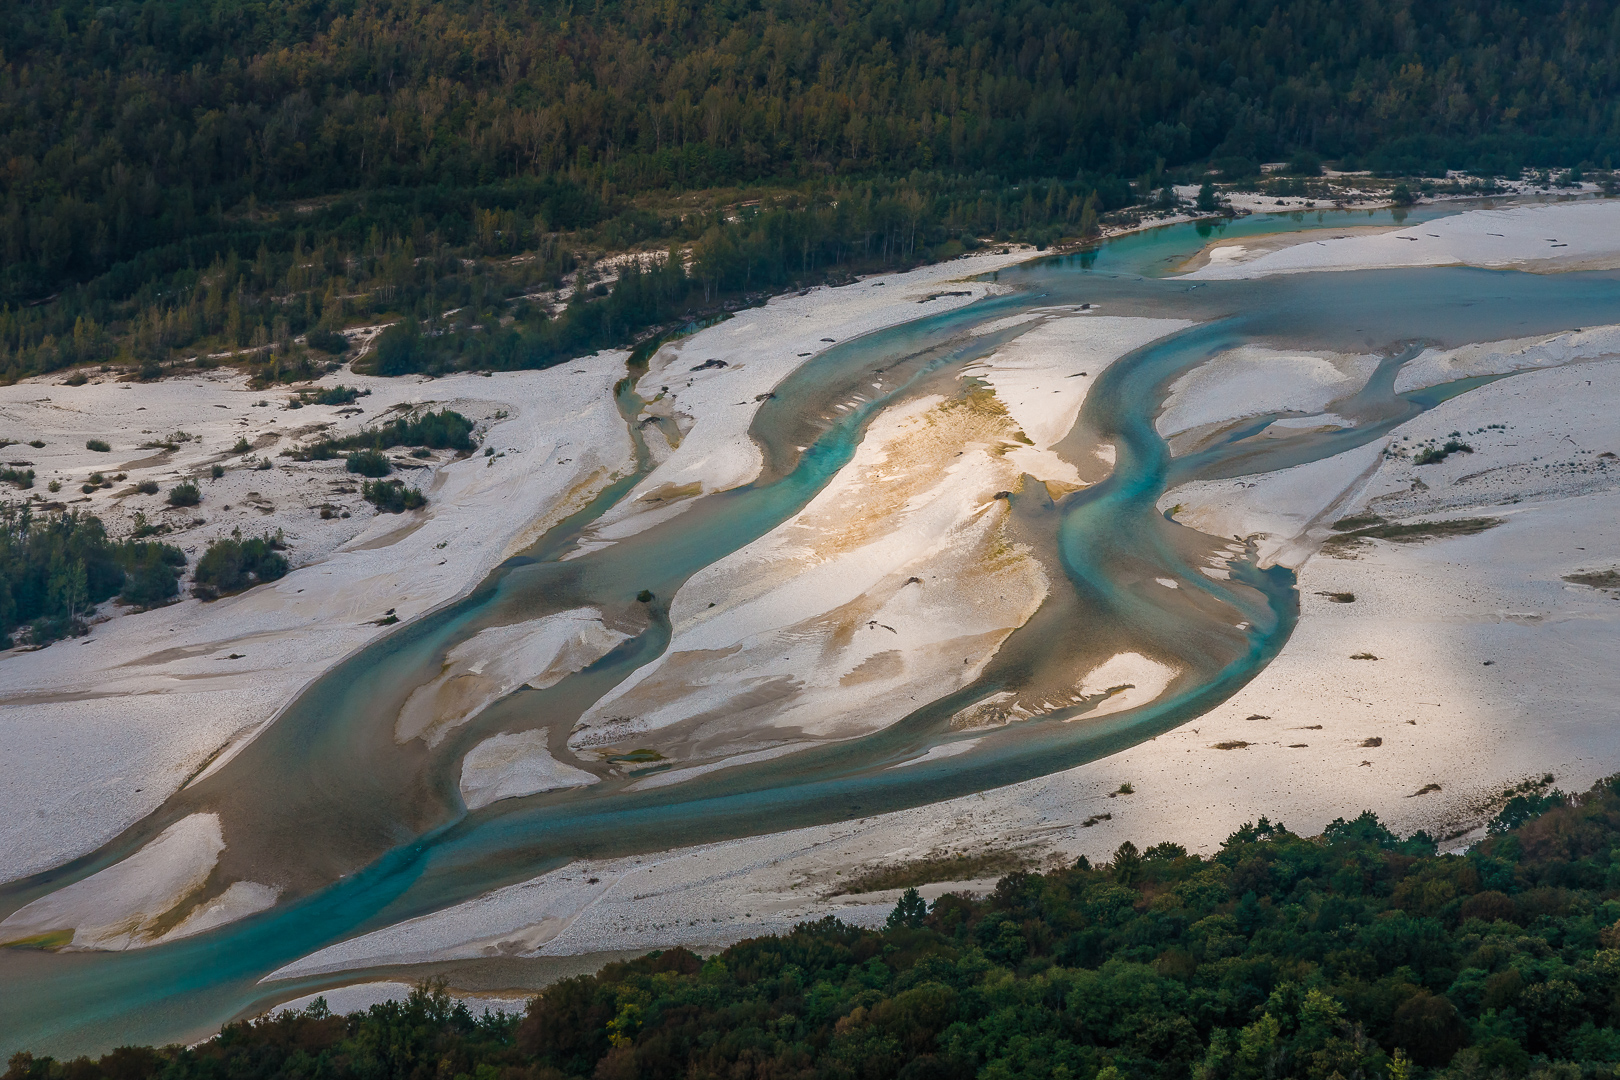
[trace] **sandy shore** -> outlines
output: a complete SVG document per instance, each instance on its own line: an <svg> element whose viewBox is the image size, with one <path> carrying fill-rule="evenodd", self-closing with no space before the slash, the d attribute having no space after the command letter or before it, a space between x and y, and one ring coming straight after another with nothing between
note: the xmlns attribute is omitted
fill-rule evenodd
<svg viewBox="0 0 1620 1080"><path fill-rule="evenodd" d="M1311 271L1461 265L1546 272L1620 267L1620 216L1606 199L1573 202L1475 210L1390 230L1346 230L1342 236L1319 236L1278 249L1274 242L1220 241L1206 249L1206 263L1185 277L1197 280L1245 278Z"/></svg>
<svg viewBox="0 0 1620 1080"><path fill-rule="evenodd" d="M326 405L287 410L288 390L247 390L240 376L224 373L145 384L103 381L70 388L51 378L0 388L0 434L20 441L43 440L44 448L7 447L34 462L37 492L52 478L116 534L127 532L137 511L176 527L164 537L195 559L214 536L284 530L295 570L277 583L207 604L191 598L144 613L120 613L112 604L88 637L0 656L0 881L23 876L91 850L156 807L201 767L239 748L306 685L338 660L388 631L378 624L390 610L402 622L466 592L501 561L632 466L629 437L611 399L611 386L623 373L624 353L594 355L548 371L424 380L330 376L322 382L369 389L358 413ZM430 494L425 511L381 516L359 498L342 461L297 463L275 454L322 431L343 433L430 403L480 420L481 441L496 454L460 459L444 452L404 476ZM184 512L164 511L164 494L141 495L134 484L151 478L164 490L183 477L198 477L203 503ZM127 478L86 497L76 490L93 469ZM139 448L177 432L191 436L172 451ZM97 436L113 445L105 455L84 449ZM351 516L321 519L322 506L347 510ZM225 477L210 481L207 468L218 461ZM259 449L233 454L238 438Z"/></svg>
<svg viewBox="0 0 1620 1080"><path fill-rule="evenodd" d="M885 727L927 702L975 681L1009 634L1028 620L1048 593L1048 568L1008 534L1008 493L1035 481L1055 496L1085 485L1075 466L1051 449L1072 428L1089 386L1116 357L1188 325L1180 321L1117 318L1067 312L1027 320L1025 333L966 371L949 389L889 408L874 420L853 458L801 512L765 536L701 570L683 587L670 608L674 634L669 649L586 711L569 742L578 751L649 745L676 762L738 755L737 764L769 748L854 737Z"/></svg>

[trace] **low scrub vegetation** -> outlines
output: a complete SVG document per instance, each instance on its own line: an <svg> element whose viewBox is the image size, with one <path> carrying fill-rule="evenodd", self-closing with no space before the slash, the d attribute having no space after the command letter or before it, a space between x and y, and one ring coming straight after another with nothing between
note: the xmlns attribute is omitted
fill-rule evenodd
<svg viewBox="0 0 1620 1080"><path fill-rule="evenodd" d="M346 468L348 472L374 478L386 476L393 468L386 455L375 449L355 450L347 455Z"/></svg>
<svg viewBox="0 0 1620 1080"><path fill-rule="evenodd" d="M477 448L472 436L474 422L450 409L437 412L427 411L418 416L398 419L340 439L324 439L296 452L293 456L300 460L325 460L334 458L346 451L370 450L378 452L400 446L455 450L468 453Z"/></svg>
<svg viewBox="0 0 1620 1080"><path fill-rule="evenodd" d="M1456 439L1451 439L1443 444L1425 446L1414 456L1413 463L1420 466L1440 463L1454 453L1473 453L1473 448L1467 444Z"/></svg>
<svg viewBox="0 0 1620 1080"><path fill-rule="evenodd" d="M420 490L413 488L406 488L401 480L386 480L369 481L362 484L362 495L365 500L376 506L379 512L396 514L424 506L427 500Z"/></svg>
<svg viewBox="0 0 1620 1080"><path fill-rule="evenodd" d="M276 580L286 575L289 569L288 561L281 553L285 546L281 532L243 539L239 530L233 530L232 537L212 541L198 561L194 576L193 593L201 599L208 600L243 591L258 584Z"/></svg>
<svg viewBox="0 0 1620 1080"><path fill-rule="evenodd" d="M0 504L0 648L19 643L38 645L85 632L87 619L96 606L116 596L129 604L149 608L177 596L179 575L186 562L183 552L173 546L141 540L109 541L101 520L89 514L67 513L36 517L28 506Z"/></svg>
<svg viewBox="0 0 1620 1080"><path fill-rule="evenodd" d="M1502 524L1505 519L1492 517L1472 517L1406 524L1384 522L1382 518L1371 517L1342 520L1333 527L1338 530L1325 541L1323 547L1325 551L1344 550L1358 546L1368 540L1379 539L1397 543L1419 543L1427 540L1478 534ZM1365 520L1378 523L1362 525Z"/></svg>
<svg viewBox="0 0 1620 1080"><path fill-rule="evenodd" d="M1027 853L1012 851L990 851L939 856L915 860L892 866L878 867L841 882L833 895L869 893L900 888L908 888L936 882L967 881L1028 869L1033 862Z"/></svg>
<svg viewBox="0 0 1620 1080"><path fill-rule="evenodd" d="M197 485L189 480L176 485L169 490L167 500L170 505L176 507L189 507L198 505L201 500L201 494Z"/></svg>

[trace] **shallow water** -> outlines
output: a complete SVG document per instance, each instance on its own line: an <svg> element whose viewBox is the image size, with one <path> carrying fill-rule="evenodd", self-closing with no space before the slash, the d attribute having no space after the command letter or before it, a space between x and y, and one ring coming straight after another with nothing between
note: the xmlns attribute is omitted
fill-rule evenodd
<svg viewBox="0 0 1620 1080"><path fill-rule="evenodd" d="M267 994L258 977L333 941L530 877L571 858L654 850L878 813L999 786L1091 761L1169 729L1230 695L1281 649L1298 610L1290 573L1233 560L1231 582L1208 579L1191 560L1212 543L1157 513L1156 499L1172 483L1278 469L1351 449L1482 380L1395 396L1393 375L1417 343L1452 345L1615 321L1620 284L1615 274L1540 276L1453 268L1296 275L1259 282L1192 283L1155 277L1205 243L1193 225L1125 237L1085 255L1046 259L999 273L1014 293L835 346L785 379L754 425L771 465L766 481L700 500L682 515L610 547L561 562L581 530L634 483L631 476L462 600L409 625L337 666L233 761L105 848L66 868L0 889L0 912L118 860L173 821L198 809L226 807L228 858L303 861L311 890L301 899L199 938L125 954L0 953L0 1052L24 1047L61 1052L199 1036ZM668 645L667 601L690 575L770 530L804 506L851 457L870 419L885 406L989 352L1020 329L969 338L970 327L1023 310L1088 303L1103 313L1198 319L1200 325L1146 347L1108 368L1091 389L1075 436L1115 443L1116 465L1108 480L1051 504L1029 495L1013 499L1020 527L1043 534L1062 575L1036 618L1011 636L977 683L871 736L646 792L627 792L622 781L499 804L462 816L454 794L454 759L481 738L528 718L564 732L587 706ZM1355 403L1356 428L1255 440L1253 430L1175 459L1152 425L1169 382L1218 351L1252 342L1389 355ZM393 719L411 688L438 673L443 653L481 629L587 604L641 618L645 629L590 668L546 691L521 690L459 729L440 756L393 743ZM1141 709L1086 721L1083 704L986 732L972 752L890 772L887 767L952 738L948 717L995 692L1061 676L1087 657L1126 644L1175 663L1184 673L1161 700ZM1300 220L1253 217L1228 224L1224 236L1388 222L1388 214L1327 213ZM809 421L808 411L882 369L882 395L831 421ZM1179 592L1151 585L1153 576L1175 577Z"/></svg>

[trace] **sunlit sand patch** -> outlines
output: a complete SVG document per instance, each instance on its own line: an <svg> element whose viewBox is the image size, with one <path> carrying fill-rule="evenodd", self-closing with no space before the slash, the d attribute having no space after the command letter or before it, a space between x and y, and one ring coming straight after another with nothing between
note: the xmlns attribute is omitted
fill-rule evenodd
<svg viewBox="0 0 1620 1080"><path fill-rule="evenodd" d="M1177 673L1173 668L1137 653L1121 653L1089 673L1080 687L1080 695L1089 698L1107 694L1098 704L1081 715L1078 719L1089 719L1120 712L1147 704L1162 695Z"/></svg>
<svg viewBox="0 0 1620 1080"><path fill-rule="evenodd" d="M1083 709L1067 719L1088 720L1148 704L1160 696L1179 673L1175 668L1133 652L1116 655L1087 673L1078 686L1045 692L1003 691L993 694L959 711L951 717L950 726L957 730L994 727L1078 708Z"/></svg>
<svg viewBox="0 0 1620 1080"><path fill-rule="evenodd" d="M1548 367L1620 354L1620 326L1607 325L1527 338L1470 344L1451 349L1427 349L1403 366L1396 376L1394 390L1401 393L1466 377L1500 374L1534 368Z"/></svg>
<svg viewBox="0 0 1620 1080"><path fill-rule="evenodd" d="M1047 593L1047 575L1030 552L1006 538L1007 501L996 495L1020 488L1021 474L1008 451L1030 445L994 392L971 381L957 397L928 396L890 410L876 420L852 462L799 515L768 535L695 575L677 597L670 613L675 631L669 651L586 712L570 741L577 748L606 747L656 731L681 747L659 744L671 757L714 756L793 738L846 738L880 728L975 678L1008 634L1027 619Z"/></svg>
<svg viewBox="0 0 1620 1080"><path fill-rule="evenodd" d="M396 723L396 740L402 743L422 737L433 747L449 732L498 699L524 685L543 690L599 659L630 635L604 625L602 612L593 607L552 614L531 622L488 628L448 651L442 671L434 680L416 689L407 700Z"/></svg>
<svg viewBox="0 0 1620 1080"><path fill-rule="evenodd" d="M1620 264L1620 218L1604 200L1474 210L1393 229L1314 231L1303 236L1288 233L1275 240L1244 239L1245 256L1228 256L1216 261L1212 250L1206 264L1186 276L1194 279L1249 278L1281 273L1399 267L1464 265L1548 272L1613 268Z"/></svg>
<svg viewBox="0 0 1620 1080"><path fill-rule="evenodd" d="M1380 363L1377 356L1321 352L1283 351L1252 345L1224 351L1182 375L1172 385L1155 425L1178 455L1199 447L1240 419L1269 413L1292 412L1308 415L1275 421L1272 427L1314 427L1343 426L1343 419L1324 412L1332 402L1357 393Z"/></svg>
<svg viewBox="0 0 1620 1080"><path fill-rule="evenodd" d="M1035 451L1045 451L1057 443L1073 428L1090 387L1113 361L1144 345L1191 325L1182 320L1073 315L1049 318L1019 336L985 360L969 366L966 371L989 384ZM1024 469L1045 479L1062 480L1074 471L1026 465ZM1032 453L1021 447L1011 452L1016 456ZM1031 456L1031 464L1045 459Z"/></svg>
<svg viewBox="0 0 1620 1080"><path fill-rule="evenodd" d="M477 809L499 800L597 783L600 779L593 774L557 761L549 751L545 729L495 736L479 743L464 758L459 787L463 801L469 810Z"/></svg>
<svg viewBox="0 0 1620 1080"><path fill-rule="evenodd" d="M277 895L275 888L248 882L238 883L188 914L185 907L203 892L225 846L220 820L217 814L203 813L180 819L127 859L22 907L0 923L0 944L30 943L59 948L118 950L137 948L195 934L273 905Z"/></svg>
<svg viewBox="0 0 1620 1080"><path fill-rule="evenodd" d="M163 943L198 934L235 921L273 906L280 894L280 890L271 886L249 881L235 881L217 896L199 904L177 925L159 938L155 943Z"/></svg>
<svg viewBox="0 0 1620 1080"><path fill-rule="evenodd" d="M957 756L970 751L982 741L980 738L969 738L932 747L925 753L919 756L889 767L893 769L903 768Z"/></svg>

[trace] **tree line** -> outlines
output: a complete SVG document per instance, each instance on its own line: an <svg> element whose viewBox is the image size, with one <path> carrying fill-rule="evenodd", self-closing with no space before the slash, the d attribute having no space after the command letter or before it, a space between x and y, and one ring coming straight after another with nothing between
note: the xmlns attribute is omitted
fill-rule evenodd
<svg viewBox="0 0 1620 1080"><path fill-rule="evenodd" d="M304 1010L227 1026L217 1038L191 1047L122 1048L94 1061L15 1055L2 1080L267 1080L285 1078L449 1080L787 1080L1008 1080L1022 1076L1072 1080L1490 1080L1611 1078L1620 1062L1620 778L1609 778L1577 798L1550 789L1550 777L1511 789L1486 838L1463 854L1440 854L1427 834L1400 839L1368 812L1307 839L1263 819L1236 832L1208 858L1166 841L1141 850L1127 841L1107 863L1008 875L982 900L948 893L930 905L908 890L880 930L855 929L831 917L735 945L707 959L677 947L558 982L533 999L523 1016L472 1015L437 986L348 1017L330 1014L322 1000Z"/></svg>
<svg viewBox="0 0 1620 1080"><path fill-rule="evenodd" d="M426 317L566 279L579 251L706 246L743 251L742 273L694 279L694 306L713 303L716 287L740 291L934 258L965 235L1080 236L1099 215L1212 162L1228 171L1298 152L1399 172L1610 163L1620 126L1615 100L1620 13L1594 0L1368 0L1349 6L1318 0L874 0L855 9L831 0L604 0L587 9L541 0L312 0L249 6L219 0L19 0L0 11L0 378L91 360L151 365L195 347L286 355L289 338L378 312Z"/></svg>

